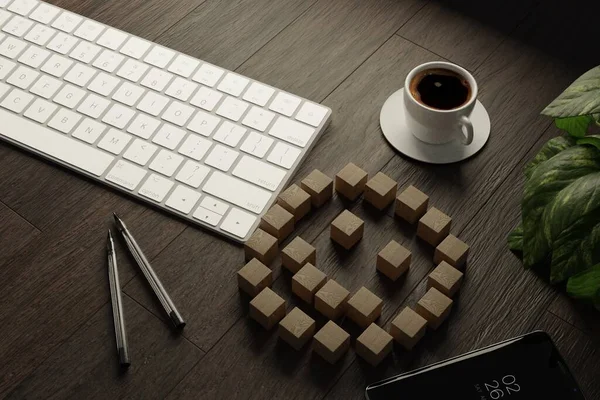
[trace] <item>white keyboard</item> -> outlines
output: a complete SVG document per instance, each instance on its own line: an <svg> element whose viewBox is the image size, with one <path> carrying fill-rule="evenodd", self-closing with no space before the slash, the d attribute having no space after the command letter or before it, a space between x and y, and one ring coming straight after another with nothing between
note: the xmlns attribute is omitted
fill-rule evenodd
<svg viewBox="0 0 600 400"><path fill-rule="evenodd" d="M26 149L133 196L240 242L245 242L329 122L331 109L242 76L37 0L0 0L0 138Z"/></svg>

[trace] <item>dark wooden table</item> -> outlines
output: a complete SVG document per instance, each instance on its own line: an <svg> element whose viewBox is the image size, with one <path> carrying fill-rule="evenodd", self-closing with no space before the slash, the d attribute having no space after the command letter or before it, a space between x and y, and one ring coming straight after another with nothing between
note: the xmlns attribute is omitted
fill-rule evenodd
<svg viewBox="0 0 600 400"><path fill-rule="evenodd" d="M247 318L248 300L238 293L234 275L243 264L242 248L5 144L0 144L0 333L0 398L149 398L361 399L367 383L536 329L544 329L553 336L589 399L600 399L600 314L574 304L561 292L530 271L525 271L506 247L506 234L518 223L523 166L546 140L559 133L539 111L577 76L600 61L596 50L598 2L514 0L501 1L339 0L51 0L55 4L332 107L334 121L299 170L296 181L316 167L332 176L351 160L372 174L380 170L397 180L401 188L412 182L430 195L432 203L454 218L453 232L472 246L466 281L447 325L431 333L410 353L400 351L378 368L370 368L351 351L339 364L330 367L306 350L295 352ZM317 246L318 267L352 291L364 285L386 300L380 324L386 325L404 305L414 305L425 289L425 279L432 266L432 249L415 240L412 228L367 207L336 198L297 225L296 233ZM485 150L469 161L449 166L432 166L413 162L392 152L378 127L379 111L385 99L402 85L406 73L417 64L445 58L468 68L480 83L480 98L492 118L492 136ZM113 210L124 216L188 323L182 335L171 332L144 279L120 245L119 252L125 311L133 363L127 374L118 373L105 258L105 238ZM392 238L408 245L414 254L411 270L403 281L393 285L374 272L375 254ZM328 224L345 206L366 220L366 236L352 252L339 252L330 244ZM290 277L276 268L274 289L288 299L288 308L296 304L290 289ZM357 331L348 323L343 324L356 338Z"/></svg>

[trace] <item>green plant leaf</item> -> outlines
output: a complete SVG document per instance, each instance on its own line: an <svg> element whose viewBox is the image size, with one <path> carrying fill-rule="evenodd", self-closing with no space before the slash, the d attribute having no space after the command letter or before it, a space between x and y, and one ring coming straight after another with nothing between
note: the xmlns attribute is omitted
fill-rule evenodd
<svg viewBox="0 0 600 400"><path fill-rule="evenodd" d="M549 257L551 252L550 242L547 236L549 229L543 229L542 220L546 206L553 202L559 193L577 179L592 173L600 171L600 154L596 148L584 146L574 146L559 153L550 159L538 165L525 185L524 196L522 204L523 228L523 258L525 267L528 268ZM556 208L554 214L560 217L563 212Z"/></svg>
<svg viewBox="0 0 600 400"><path fill-rule="evenodd" d="M523 226L521 222L508 236L508 242L510 250L514 252L521 253L523 252Z"/></svg>
<svg viewBox="0 0 600 400"><path fill-rule="evenodd" d="M600 150L600 135L590 135L577 140L577 144L582 145L590 145L594 146L598 149Z"/></svg>
<svg viewBox="0 0 600 400"><path fill-rule="evenodd" d="M592 115L582 115L582 116L559 118L555 118L555 125L560 129L568 132L571 136L580 138L585 136L587 132L589 126L593 121Z"/></svg>
<svg viewBox="0 0 600 400"><path fill-rule="evenodd" d="M541 149L534 159L528 163L524 170L525 174L528 179L530 178L533 171L539 164L552 158L552 157L566 149L575 145L576 141L573 137L569 136L561 136L549 140Z"/></svg>
<svg viewBox="0 0 600 400"><path fill-rule="evenodd" d="M549 105L542 111L542 114L557 118L561 118L600 113L600 65L585 73L575 81Z"/></svg>
<svg viewBox="0 0 600 400"><path fill-rule="evenodd" d="M567 284L567 292L571 297L589 302L596 302L600 293L600 264L598 264L570 278Z"/></svg>

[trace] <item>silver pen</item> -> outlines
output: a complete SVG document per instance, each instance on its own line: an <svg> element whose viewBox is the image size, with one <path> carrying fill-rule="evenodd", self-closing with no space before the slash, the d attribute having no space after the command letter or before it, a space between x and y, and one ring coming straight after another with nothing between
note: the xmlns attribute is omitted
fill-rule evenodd
<svg viewBox="0 0 600 400"><path fill-rule="evenodd" d="M130 364L129 354L125 328L121 290L119 279L116 256L113 239L109 229L107 243L108 269L112 309L117 349L120 365L127 368Z"/></svg>
<svg viewBox="0 0 600 400"><path fill-rule="evenodd" d="M139 246L127 228L124 222L117 214L113 213L117 228L122 235L128 248L149 284L175 327L180 329L184 327L185 323L165 289Z"/></svg>

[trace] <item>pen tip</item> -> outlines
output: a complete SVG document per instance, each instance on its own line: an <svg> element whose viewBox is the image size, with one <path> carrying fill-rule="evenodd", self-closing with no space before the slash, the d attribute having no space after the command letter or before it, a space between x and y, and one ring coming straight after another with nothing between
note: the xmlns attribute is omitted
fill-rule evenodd
<svg viewBox="0 0 600 400"><path fill-rule="evenodd" d="M115 213L113 211L113 215L118 231L122 232L124 229L124 223L122 219Z"/></svg>

